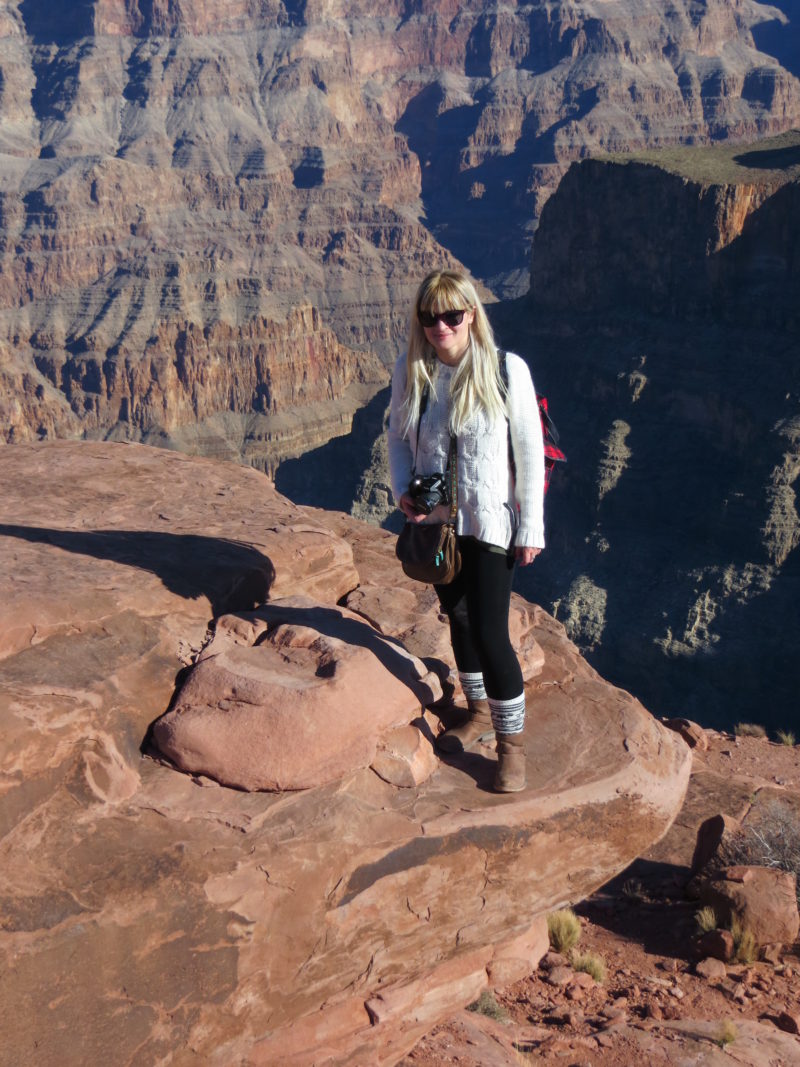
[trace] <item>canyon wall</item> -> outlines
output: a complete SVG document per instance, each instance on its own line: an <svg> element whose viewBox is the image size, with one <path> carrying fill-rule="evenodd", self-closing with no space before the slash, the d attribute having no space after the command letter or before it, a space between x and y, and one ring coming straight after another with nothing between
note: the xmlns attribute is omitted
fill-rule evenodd
<svg viewBox="0 0 800 1067"><path fill-rule="evenodd" d="M548 394L570 463L558 472L548 503L548 548L536 566L520 575L520 587L547 602L597 667L657 710L727 727L742 719L785 728L796 722L800 520L796 496L800 464L800 380L796 356L800 301L800 270L796 251L800 234L800 135L794 134L744 149L700 149L668 157L660 167L651 159L595 160L574 165L543 213L534 251L531 295L497 311L502 336L528 353L538 387Z"/></svg>
<svg viewBox="0 0 800 1067"><path fill-rule="evenodd" d="M409 299L422 273L436 265L462 262L498 297L527 289L529 244L540 210L570 162L591 152L764 135L800 123L800 86L784 43L793 23L780 9L746 0L693 4L610 2L510 4L393 1L378 13L362 4L197 0L85 0L56 12L46 0L8 0L0 13L0 440L11 442L56 435L143 439L253 461L266 470L350 427L353 413L386 379L385 365L403 341ZM319 388L296 391L283 371L331 356L331 382L317 366Z"/></svg>

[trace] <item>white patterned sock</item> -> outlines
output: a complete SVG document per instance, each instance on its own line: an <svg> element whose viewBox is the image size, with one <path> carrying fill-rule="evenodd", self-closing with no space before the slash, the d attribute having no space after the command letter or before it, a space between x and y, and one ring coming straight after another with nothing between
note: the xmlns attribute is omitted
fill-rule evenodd
<svg viewBox="0 0 800 1067"><path fill-rule="evenodd" d="M525 697L524 692L519 696L509 700L497 700L489 698L492 721L496 733L509 734L516 734L523 731L525 722Z"/></svg>
<svg viewBox="0 0 800 1067"><path fill-rule="evenodd" d="M463 693L467 700L481 700L486 699L486 692L484 686L483 675L481 672L475 673L465 673L459 672L459 680Z"/></svg>

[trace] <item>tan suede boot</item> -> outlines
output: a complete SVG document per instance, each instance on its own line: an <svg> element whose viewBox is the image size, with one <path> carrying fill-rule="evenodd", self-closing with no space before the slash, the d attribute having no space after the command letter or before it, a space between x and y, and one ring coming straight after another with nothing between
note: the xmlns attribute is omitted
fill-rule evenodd
<svg viewBox="0 0 800 1067"><path fill-rule="evenodd" d="M438 737L436 744L440 751L447 753L454 753L466 751L482 740L491 740L494 736L490 709L487 698L479 700L468 700L469 718L462 724L446 731Z"/></svg>
<svg viewBox="0 0 800 1067"><path fill-rule="evenodd" d="M497 744L498 764L493 787L495 792L506 793L522 791L526 786L526 759L524 743L524 736L522 732L514 734L497 734Z"/></svg>

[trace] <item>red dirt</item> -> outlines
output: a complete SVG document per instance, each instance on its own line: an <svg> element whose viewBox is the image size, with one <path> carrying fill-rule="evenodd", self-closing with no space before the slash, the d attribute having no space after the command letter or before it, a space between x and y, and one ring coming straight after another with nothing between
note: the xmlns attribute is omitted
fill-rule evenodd
<svg viewBox="0 0 800 1067"><path fill-rule="evenodd" d="M727 964L723 979L707 979L695 974L692 953L698 905L684 894L696 831L701 821L721 811L741 817L760 788L800 800L800 746L777 745L758 738L737 738L708 731L708 752L695 751L692 781L683 810L665 839L609 884L575 907L583 928L578 950L599 955L606 962L607 976L602 984L592 983L585 989L552 986L544 967L507 989L491 991L501 1019L494 1021L466 1011L424 1036L399 1067L437 1067L450 1063L465 1067L503 1067L507 1064L549 1062L578 1067L674 1067L687 1062L687 1034L675 1029L674 1020L705 1020L718 1024L720 1039L726 1021L739 1028L730 1046L738 1063L800 1066L800 1037L789 1039L779 1054L758 1044L763 1035L768 1044L781 1012L800 1013L800 945L784 948L779 963ZM721 1042L707 1038L696 1064L716 1062ZM745 1040L746 1020L761 1024L754 1042Z"/></svg>

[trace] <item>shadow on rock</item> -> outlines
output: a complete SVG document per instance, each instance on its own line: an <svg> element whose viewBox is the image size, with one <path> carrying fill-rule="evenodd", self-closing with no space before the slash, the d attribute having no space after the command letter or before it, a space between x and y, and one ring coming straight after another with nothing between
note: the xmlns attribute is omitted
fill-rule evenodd
<svg viewBox="0 0 800 1067"><path fill-rule="evenodd" d="M226 539L197 535L128 530L75 531L0 524L0 536L14 537L33 543L47 544L78 554L111 561L149 571L155 574L171 592L186 599L209 598L212 616L234 611L249 610L266 599L276 575L271 560L249 545Z"/></svg>
<svg viewBox="0 0 800 1067"><path fill-rule="evenodd" d="M360 647L372 653L384 669L413 691L422 704L428 704L434 695L426 683L412 678L409 670L412 657L401 641L389 635L383 634L368 623L346 617L340 610L320 606L300 606L283 603L268 603L257 609L252 615L268 622L268 629L256 638L254 648L268 640L269 633L277 626L286 625L309 628L328 638L356 647ZM318 675L323 676L324 664L318 668ZM434 673L438 673L435 666L430 668Z"/></svg>

